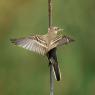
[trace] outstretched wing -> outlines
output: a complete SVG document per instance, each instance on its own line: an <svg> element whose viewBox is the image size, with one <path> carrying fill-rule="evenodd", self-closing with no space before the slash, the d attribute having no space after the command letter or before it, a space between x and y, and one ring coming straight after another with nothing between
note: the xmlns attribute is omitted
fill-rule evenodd
<svg viewBox="0 0 95 95"><path fill-rule="evenodd" d="M47 50L47 42L46 44L45 40L42 40L40 35L36 35L36 36L25 37L17 39L11 39L11 42L14 43L14 44L29 50L43 55L46 54Z"/></svg>
<svg viewBox="0 0 95 95"><path fill-rule="evenodd" d="M61 36L57 36L54 40L51 41L49 49L50 50L58 46L59 46L70 43L70 42L74 41L74 40L67 36L65 36L59 35Z"/></svg>

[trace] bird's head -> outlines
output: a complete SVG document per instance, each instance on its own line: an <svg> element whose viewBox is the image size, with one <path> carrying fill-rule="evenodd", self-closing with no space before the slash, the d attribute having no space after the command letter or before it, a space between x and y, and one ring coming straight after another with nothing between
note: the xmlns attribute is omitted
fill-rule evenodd
<svg viewBox="0 0 95 95"><path fill-rule="evenodd" d="M54 26L56 27L52 27L48 28L48 32L55 32L57 34L59 32L65 30L58 27Z"/></svg>

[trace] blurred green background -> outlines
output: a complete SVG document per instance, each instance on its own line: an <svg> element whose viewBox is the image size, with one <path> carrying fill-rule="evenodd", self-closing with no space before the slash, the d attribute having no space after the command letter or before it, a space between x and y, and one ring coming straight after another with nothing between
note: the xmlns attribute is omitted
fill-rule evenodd
<svg viewBox="0 0 95 95"><path fill-rule="evenodd" d="M0 95L49 95L49 71L48 62L47 58L34 53L28 51L22 48L16 47L12 45L9 39L11 38L20 37L37 34L43 34L47 33L48 23L47 0L0 0ZM64 30L63 34L69 35L75 39L76 40L75 42L70 44L63 47L59 47L57 51L58 59L60 66L62 78L60 82L54 81L55 83L54 87L55 91L55 95L95 95L95 0L53 0L53 25L58 26L62 28L64 28Z"/></svg>

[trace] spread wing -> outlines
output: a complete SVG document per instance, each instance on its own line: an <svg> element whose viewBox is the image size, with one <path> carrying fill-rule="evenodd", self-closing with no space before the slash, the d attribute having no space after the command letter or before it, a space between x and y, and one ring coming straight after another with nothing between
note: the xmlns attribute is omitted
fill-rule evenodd
<svg viewBox="0 0 95 95"><path fill-rule="evenodd" d="M51 41L49 49L50 50L58 46L64 45L69 43L73 41L75 41L69 37L60 35L58 36L53 40Z"/></svg>
<svg viewBox="0 0 95 95"><path fill-rule="evenodd" d="M25 37L17 39L11 39L11 42L14 43L14 44L24 48L31 51L38 53L43 55L46 54L47 50L47 44L45 40L41 39L41 36L40 35L36 35L36 36Z"/></svg>

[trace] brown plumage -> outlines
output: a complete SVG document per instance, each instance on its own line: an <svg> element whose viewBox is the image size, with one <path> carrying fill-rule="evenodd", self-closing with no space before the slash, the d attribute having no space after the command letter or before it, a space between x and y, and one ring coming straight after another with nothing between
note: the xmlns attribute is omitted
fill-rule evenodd
<svg viewBox="0 0 95 95"><path fill-rule="evenodd" d="M74 40L69 37L56 34L59 33L57 32L64 30L59 28L60 27L50 27L52 28L48 28L48 33L44 35L38 35L26 37L24 37L16 39L11 39L11 42L18 46L22 47L28 50L38 53L42 55L47 55L48 52L53 49L57 47L62 45L67 44L73 41ZM61 79L60 78L60 73L58 64L57 59L57 57L55 55L57 54L52 55L55 56L54 58L52 57L48 57L49 60L52 64L53 62L54 70L57 80Z"/></svg>

